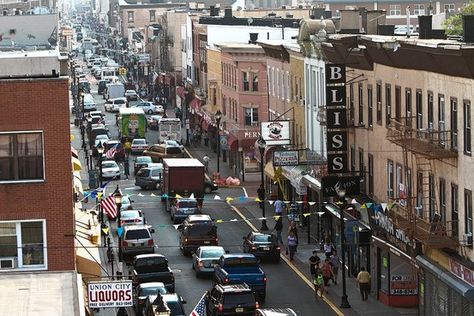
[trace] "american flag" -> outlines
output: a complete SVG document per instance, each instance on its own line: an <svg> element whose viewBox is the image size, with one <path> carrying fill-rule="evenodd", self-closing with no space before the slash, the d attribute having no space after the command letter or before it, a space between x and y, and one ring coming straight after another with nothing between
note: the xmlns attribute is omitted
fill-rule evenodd
<svg viewBox="0 0 474 316"><path fill-rule="evenodd" d="M204 294L198 302L189 316L202 316L206 315L206 306L205 295L207 294Z"/></svg>
<svg viewBox="0 0 474 316"><path fill-rule="evenodd" d="M117 215L117 207L115 203L115 199L113 195L109 195L108 197L102 200L100 204L103 209L103 210L108 217L112 219L115 219Z"/></svg>
<svg viewBox="0 0 474 316"><path fill-rule="evenodd" d="M106 155L106 157L110 159L114 159L115 153L116 153L118 144L115 145L108 150L105 155Z"/></svg>

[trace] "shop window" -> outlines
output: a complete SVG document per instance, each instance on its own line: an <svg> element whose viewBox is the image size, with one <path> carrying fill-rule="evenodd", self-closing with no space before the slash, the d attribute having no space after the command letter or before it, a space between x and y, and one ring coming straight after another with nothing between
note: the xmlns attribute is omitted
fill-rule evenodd
<svg viewBox="0 0 474 316"><path fill-rule="evenodd" d="M44 178L43 137L42 132L32 132L28 133L0 133L0 182L14 182L19 181L24 182L37 181L45 179Z"/></svg>
<svg viewBox="0 0 474 316"><path fill-rule="evenodd" d="M45 231L45 220L38 220L36 221L0 222L0 270L5 269L27 269L46 268L46 264L45 260L46 256Z"/></svg>
<svg viewBox="0 0 474 316"><path fill-rule="evenodd" d="M459 197L458 186L452 182L451 187L451 236L454 237L458 237L459 235Z"/></svg>

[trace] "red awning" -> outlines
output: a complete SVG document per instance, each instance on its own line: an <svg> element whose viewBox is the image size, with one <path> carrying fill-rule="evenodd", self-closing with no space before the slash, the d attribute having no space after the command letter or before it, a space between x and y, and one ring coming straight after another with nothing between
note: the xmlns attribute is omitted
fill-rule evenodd
<svg viewBox="0 0 474 316"><path fill-rule="evenodd" d="M190 101L189 106L191 108L195 108L193 109L198 110L201 105L201 101L197 98L195 98Z"/></svg>
<svg viewBox="0 0 474 316"><path fill-rule="evenodd" d="M181 99L185 99L185 93L184 95L185 88L181 86L178 86L176 89L176 93Z"/></svg>
<svg viewBox="0 0 474 316"><path fill-rule="evenodd" d="M248 138L244 139L241 139L240 142L239 146L243 148L254 148L255 144L255 142L258 140L255 138Z"/></svg>
<svg viewBox="0 0 474 316"><path fill-rule="evenodd" d="M238 145L238 140L234 135L230 134L228 134L227 137L227 141L228 147L230 151L237 151L239 146Z"/></svg>
<svg viewBox="0 0 474 316"><path fill-rule="evenodd" d="M78 153L76 149L71 146L71 153L73 157L78 158Z"/></svg>

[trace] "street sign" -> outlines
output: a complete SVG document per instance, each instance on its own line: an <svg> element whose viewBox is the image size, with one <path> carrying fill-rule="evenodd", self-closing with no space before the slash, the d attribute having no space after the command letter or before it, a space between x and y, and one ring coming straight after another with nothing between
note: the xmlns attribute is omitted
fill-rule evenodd
<svg viewBox="0 0 474 316"><path fill-rule="evenodd" d="M109 281L89 282L88 285L88 290L89 308L111 308L133 306L133 294L132 281L123 281L107 282Z"/></svg>

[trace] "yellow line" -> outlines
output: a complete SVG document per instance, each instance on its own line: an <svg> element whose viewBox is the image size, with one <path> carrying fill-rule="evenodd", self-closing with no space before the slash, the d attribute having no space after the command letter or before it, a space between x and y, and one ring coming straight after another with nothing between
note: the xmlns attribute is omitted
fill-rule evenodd
<svg viewBox="0 0 474 316"><path fill-rule="evenodd" d="M292 263L282 254L280 254L281 259L283 259L288 266L301 278L303 282L307 284L314 292L314 287L311 281ZM234 206L228 202L226 202L247 224L252 230L257 231L259 230L249 221L247 219L242 213L241 211ZM332 302L323 294L324 302L328 304L328 305L336 314L340 316L344 316L344 313Z"/></svg>

